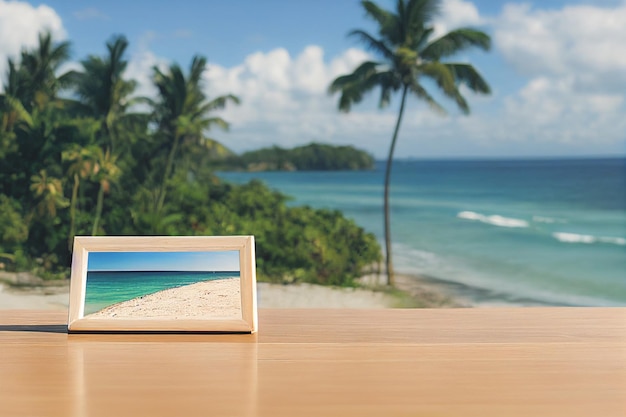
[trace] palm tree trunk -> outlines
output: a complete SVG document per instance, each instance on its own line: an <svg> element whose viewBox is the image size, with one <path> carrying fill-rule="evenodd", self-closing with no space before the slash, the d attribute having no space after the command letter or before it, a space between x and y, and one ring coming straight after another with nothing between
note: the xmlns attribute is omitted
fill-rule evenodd
<svg viewBox="0 0 626 417"><path fill-rule="evenodd" d="M112 155L114 151L115 139L113 134L112 123L110 123L109 116L107 115L106 114L103 124L106 136L109 141L110 151Z"/></svg>
<svg viewBox="0 0 626 417"><path fill-rule="evenodd" d="M167 185L167 181L168 181L173 169L174 160L177 150L180 139L179 135L176 135L166 162L166 165L162 184L159 192L159 196L157 202L157 206L155 211L158 216L161 212L164 205Z"/></svg>
<svg viewBox="0 0 626 417"><path fill-rule="evenodd" d="M389 194L390 182L390 178L394 152L400 125L403 115L408 88L405 84L403 89L400 108L392 139L386 164L384 188L384 224L385 240L386 260L387 284L391 286L395 285L395 280L392 259L391 237L390 216Z"/></svg>
<svg viewBox="0 0 626 417"><path fill-rule="evenodd" d="M70 210L70 218L71 222L70 227L70 232L68 238L68 248L71 254L72 253L73 247L73 239L75 234L76 214L76 205L78 196L79 182L79 178L78 174L74 174L74 183L72 191L72 196Z"/></svg>
<svg viewBox="0 0 626 417"><path fill-rule="evenodd" d="M100 219L102 214L103 204L104 192L104 188L102 184L100 184L100 188L98 193L97 200L96 212L92 230L92 236L96 236L98 229Z"/></svg>

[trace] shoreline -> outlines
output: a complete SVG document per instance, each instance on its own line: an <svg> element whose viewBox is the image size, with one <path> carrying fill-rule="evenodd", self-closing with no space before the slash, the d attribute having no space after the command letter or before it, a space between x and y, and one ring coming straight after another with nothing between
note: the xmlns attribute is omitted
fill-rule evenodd
<svg viewBox="0 0 626 417"><path fill-rule="evenodd" d="M55 310L67 310L69 301L69 286L65 285L57 287L50 286L42 287L21 286L19 287L10 286L0 281L0 309L32 309Z"/></svg>
<svg viewBox="0 0 626 417"><path fill-rule="evenodd" d="M493 307L556 306L573 306L573 304L551 303L477 287L424 275L401 273L396 273L396 284L393 289L384 285L385 275L370 273L355 281L360 285L353 287L334 287L303 283L285 285L262 282L257 283L258 308L448 308ZM23 285L17 286L0 282L0 309L67 309L69 300L69 281L65 281L56 286L48 285L44 287L36 285L31 286Z"/></svg>
<svg viewBox="0 0 626 417"><path fill-rule="evenodd" d="M497 291L431 276L413 273L396 272L395 277L396 281L395 288L408 294L418 303L416 307L429 308L472 307L486 308L491 307L532 307L539 306L572 307L581 305L556 302L550 302L523 296L518 296L504 292ZM358 281L367 288L383 288L386 277L382 272L378 274L374 273L362 276Z"/></svg>
<svg viewBox="0 0 626 417"><path fill-rule="evenodd" d="M472 307L537 307L541 306L546 307L550 306L557 307L573 307L582 305L550 301L546 301L524 296L519 296L508 293L470 285L458 282L425 275L417 277L413 275L409 278L418 280L420 286L427 288L431 285L455 299L460 300L468 304Z"/></svg>

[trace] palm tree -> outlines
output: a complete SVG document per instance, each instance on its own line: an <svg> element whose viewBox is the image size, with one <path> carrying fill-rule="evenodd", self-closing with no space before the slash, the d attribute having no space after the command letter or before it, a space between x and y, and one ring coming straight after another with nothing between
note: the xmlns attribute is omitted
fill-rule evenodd
<svg viewBox="0 0 626 417"><path fill-rule="evenodd" d="M17 127L21 127L32 128L33 122L31 115L24 107L21 101L16 97L19 92L17 77L18 77L16 67L13 61L9 59L9 69L8 73L9 83L5 84L5 93L0 95L0 159L2 159L9 153L17 150L18 145L16 141L16 135L15 131Z"/></svg>
<svg viewBox="0 0 626 417"><path fill-rule="evenodd" d="M449 62L441 60L470 47L477 47L487 51L490 47L490 37L483 32L469 28L456 29L436 39L431 39L434 32L432 21L440 4L440 0L397 0L395 11L384 10L371 1L361 1L367 15L375 20L378 25L379 38L359 29L351 31L350 35L359 39L374 53L380 57L380 61L367 61L358 66L352 73L337 77L329 87L329 94L341 93L338 106L341 111L348 112L353 104L360 102L365 94L376 87L380 87L379 107L386 107L390 102L392 93L401 92L400 106L387 158L384 185L384 219L386 262L388 285L394 285L394 274L392 260L389 203L389 193L390 177L394 151L408 93L425 101L437 112L445 114L444 110L422 84L422 80L427 79L434 81L443 94L454 101L463 113L469 114L469 106L459 89L462 84L477 93L490 94L490 87L471 64Z"/></svg>
<svg viewBox="0 0 626 417"><path fill-rule="evenodd" d="M67 200L63 195L63 189L61 180L57 178L49 176L46 170L40 170L39 173L32 176L30 189L38 200L37 207L38 214L41 216L55 217L57 213L57 209L67 207L69 204Z"/></svg>
<svg viewBox="0 0 626 417"><path fill-rule="evenodd" d="M7 80L4 84L4 94L0 94L0 110L2 117L0 127L0 132L7 133L13 132L14 128L22 122L32 126L32 119L30 114L19 99L24 96L27 80L25 71L21 70L19 66L9 57L8 62Z"/></svg>
<svg viewBox="0 0 626 417"><path fill-rule="evenodd" d="M95 158L95 163L92 170L92 179L99 184L99 188L96 206L96 212L92 229L92 236L96 236L99 230L99 223L102 216L104 195L110 192L111 184L117 181L121 174L121 170L117 164L118 156L112 154L110 150L104 151L99 147L94 147L93 150Z"/></svg>
<svg viewBox="0 0 626 417"><path fill-rule="evenodd" d="M40 33L39 43L35 48L22 50L19 62L9 59L7 77L4 86L4 94L0 96L0 111L2 115L0 138L0 155L11 151L15 157L6 162L7 170L16 174L8 187L14 191L14 195L23 194L23 190L28 190L30 177L38 174L41 169L60 164L60 145L61 138L57 136L59 125L65 114L59 111L66 100L58 99L57 94L69 81L69 73L57 76L60 67L69 57L69 42L54 43L50 33ZM47 171L57 173L54 168Z"/></svg>
<svg viewBox="0 0 626 417"><path fill-rule="evenodd" d="M90 177L92 174L96 165L96 157L99 149L95 144L87 147L82 147L75 143L72 147L62 152L62 159L71 163L68 169L67 173L73 180L72 195L70 201L70 232L68 238L68 249L72 252L74 236L76 232L76 221L78 194L81 181Z"/></svg>
<svg viewBox="0 0 626 417"><path fill-rule="evenodd" d="M41 109L48 103L56 98L59 90L67 86L70 81L71 73L67 73L57 76L60 66L70 58L70 42L53 43L50 32L39 33L39 45L31 51L26 50L22 51L19 71L21 71L23 85L20 88L21 95L17 97L29 111L35 108Z"/></svg>
<svg viewBox="0 0 626 417"><path fill-rule="evenodd" d="M203 142L203 132L215 125L223 129L228 129L228 123L219 117L209 117L209 112L226 107L228 102L239 103L239 99L233 95L224 95L209 101L203 90L202 77L207 65L206 57L194 56L191 63L187 78L178 64L171 64L166 72L162 72L158 67L154 67L153 81L159 92L159 97L157 101L152 103L163 141L163 148L167 153L161 182L156 200L155 213L160 214L164 206L167 184L174 174L175 163L182 145L186 142Z"/></svg>
<svg viewBox="0 0 626 417"><path fill-rule="evenodd" d="M81 99L87 114L101 121L104 135L112 152L114 152L117 138L115 127L116 122L123 117L128 107L133 102L128 99L136 87L136 81L123 79L123 74L129 61L122 59L129 44L125 36L119 35L111 38L106 45L108 53L104 58L92 55L82 61L83 72L73 73L73 80L77 93Z"/></svg>

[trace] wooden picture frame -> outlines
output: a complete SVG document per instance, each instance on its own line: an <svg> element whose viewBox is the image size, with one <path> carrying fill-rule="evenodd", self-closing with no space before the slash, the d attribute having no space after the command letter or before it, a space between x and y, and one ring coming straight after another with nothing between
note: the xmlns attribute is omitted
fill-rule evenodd
<svg viewBox="0 0 626 417"><path fill-rule="evenodd" d="M222 332L255 333L257 329L256 282L254 236L190 236L160 237L116 236L90 237L78 236L74 240L71 273L68 332ZM234 272L238 261L238 270Z"/></svg>

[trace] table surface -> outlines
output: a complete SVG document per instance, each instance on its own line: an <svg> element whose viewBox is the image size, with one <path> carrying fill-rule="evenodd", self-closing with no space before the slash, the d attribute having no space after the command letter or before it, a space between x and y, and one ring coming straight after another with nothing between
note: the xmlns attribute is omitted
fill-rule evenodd
<svg viewBox="0 0 626 417"><path fill-rule="evenodd" d="M258 335L159 334L66 334L66 314L47 311L0 311L0 416L329 416L461 416L502 417L561 416L626 417L626 308L496 308L488 309L354 310L260 310Z"/></svg>

